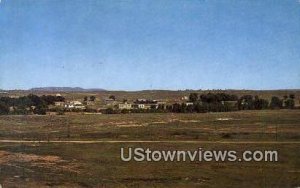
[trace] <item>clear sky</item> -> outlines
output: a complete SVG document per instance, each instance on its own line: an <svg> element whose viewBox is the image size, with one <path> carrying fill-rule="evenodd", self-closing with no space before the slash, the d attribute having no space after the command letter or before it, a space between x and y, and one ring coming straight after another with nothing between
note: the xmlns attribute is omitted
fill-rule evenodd
<svg viewBox="0 0 300 188"><path fill-rule="evenodd" d="M172 89L283 89L300 88L300 0L162 0L120 0L1 0L0 7L0 89L27 89L33 87L56 86L77 86L87 88L101 88L113 90Z"/></svg>

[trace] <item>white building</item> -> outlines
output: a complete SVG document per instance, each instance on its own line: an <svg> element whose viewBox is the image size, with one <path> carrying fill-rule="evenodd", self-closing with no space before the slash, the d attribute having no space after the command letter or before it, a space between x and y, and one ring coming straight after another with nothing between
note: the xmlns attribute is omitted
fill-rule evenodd
<svg viewBox="0 0 300 188"><path fill-rule="evenodd" d="M128 110L132 109L132 104L125 102L126 103L122 103L118 104L118 108L121 109L128 109Z"/></svg>
<svg viewBox="0 0 300 188"><path fill-rule="evenodd" d="M83 110L87 108L79 101L70 101L69 103L65 104L65 108L72 109L82 109Z"/></svg>
<svg viewBox="0 0 300 188"><path fill-rule="evenodd" d="M65 103L60 101L57 101L53 103L55 104L53 105L58 106L64 106Z"/></svg>

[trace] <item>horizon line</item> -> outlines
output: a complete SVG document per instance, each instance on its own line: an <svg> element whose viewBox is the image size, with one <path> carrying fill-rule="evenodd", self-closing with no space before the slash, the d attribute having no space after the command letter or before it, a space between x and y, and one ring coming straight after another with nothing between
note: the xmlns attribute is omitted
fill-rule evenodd
<svg viewBox="0 0 300 188"><path fill-rule="evenodd" d="M269 89L247 88L201 88L197 89L193 88L177 89L160 88L150 89L139 89L135 90L119 89L114 89L94 88L86 88L78 86L74 87L68 86L48 86L46 87L40 87L24 88L6 89L0 88L0 91L32 91L30 90L37 91L47 91L47 88L56 88L60 89L60 88L63 90L57 90L57 92L67 92L62 89L63 88L77 89L81 89L84 91L79 91L82 92L87 91L98 90L97 92L107 92L113 91L120 92L120 91L127 92L131 92L150 91L213 91L217 90L226 91L226 90L230 91L243 91L241 90L248 91L281 91L296 90L300 90L300 88L275 88ZM53 90L49 89L48 92L55 92L55 90ZM71 92L77 92L75 91L68 91ZM37 90L40 89L42 90Z"/></svg>

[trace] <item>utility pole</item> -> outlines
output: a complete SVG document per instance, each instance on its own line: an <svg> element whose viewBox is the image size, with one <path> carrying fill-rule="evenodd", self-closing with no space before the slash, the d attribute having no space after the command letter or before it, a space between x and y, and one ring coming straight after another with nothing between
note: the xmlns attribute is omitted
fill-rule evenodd
<svg viewBox="0 0 300 188"><path fill-rule="evenodd" d="M70 138L70 124L68 119L66 119L67 129L67 138Z"/></svg>
<svg viewBox="0 0 300 188"><path fill-rule="evenodd" d="M70 125L68 121L67 126L67 138L70 138Z"/></svg>
<svg viewBox="0 0 300 188"><path fill-rule="evenodd" d="M218 136L217 131L217 125L215 123L215 141L219 141L217 139Z"/></svg>
<svg viewBox="0 0 300 188"><path fill-rule="evenodd" d="M276 123L275 127L275 131L276 131L275 136L276 142L278 139L278 134L277 136L278 132L278 125Z"/></svg>

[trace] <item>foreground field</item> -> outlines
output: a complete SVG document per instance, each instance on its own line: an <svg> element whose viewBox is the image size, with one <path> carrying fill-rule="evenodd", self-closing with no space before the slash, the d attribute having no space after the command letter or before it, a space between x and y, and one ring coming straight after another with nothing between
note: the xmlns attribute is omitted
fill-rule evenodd
<svg viewBox="0 0 300 188"><path fill-rule="evenodd" d="M279 111L249 111L226 113L188 114L136 114L114 115L80 115L58 116L0 116L0 123L0 153L0 184L5 187L39 187L43 186L74 187L126 187L130 186L139 187L196 187L200 186L209 187L296 187L300 186L300 110L281 110ZM150 148L154 150L196 150L201 147L207 150L235 150L241 152L245 150L277 150L279 154L279 162L171 162L123 162L120 158L120 147L135 147ZM89 143L83 141L103 141L100 143ZM31 142L25 142L16 143L23 140ZM144 143L141 141L154 141ZM155 141L165 141L160 143Z"/></svg>

